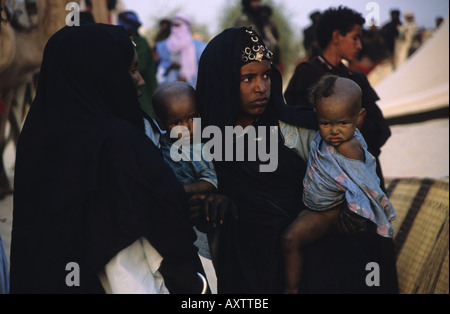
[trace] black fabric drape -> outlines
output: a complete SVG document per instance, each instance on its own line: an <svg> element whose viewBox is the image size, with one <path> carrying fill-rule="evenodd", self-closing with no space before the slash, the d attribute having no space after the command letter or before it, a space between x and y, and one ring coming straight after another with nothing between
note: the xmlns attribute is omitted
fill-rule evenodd
<svg viewBox="0 0 450 314"><path fill-rule="evenodd" d="M166 284L172 293L193 292L196 285L199 262L193 242L195 235L189 222L186 195L170 169L164 162L158 149L144 134L143 117L129 70L135 51L130 38L122 27L98 24L86 24L79 27L65 27L50 39L45 49L36 98L31 107L18 142L16 163L11 256L11 293L103 293L97 274L112 257L141 237L146 237L164 258L162 269L167 270ZM70 287L65 283L67 263L76 263L80 266L81 286ZM182 267L183 282L172 281L173 268L165 265L176 265Z"/></svg>

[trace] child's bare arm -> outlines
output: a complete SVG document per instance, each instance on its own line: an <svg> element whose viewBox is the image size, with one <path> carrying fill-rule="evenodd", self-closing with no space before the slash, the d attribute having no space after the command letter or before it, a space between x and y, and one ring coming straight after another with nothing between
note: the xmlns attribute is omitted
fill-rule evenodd
<svg viewBox="0 0 450 314"><path fill-rule="evenodd" d="M344 142L339 145L336 149L340 154L350 159L361 160L359 161L364 161L365 155L364 156L364 151L360 143L355 136L350 141Z"/></svg>
<svg viewBox="0 0 450 314"><path fill-rule="evenodd" d="M184 184L184 188L186 193L189 195L200 194L205 194L209 193L214 192L217 190L215 186L209 182L208 182L204 180L199 180L199 181L192 183L188 184Z"/></svg>

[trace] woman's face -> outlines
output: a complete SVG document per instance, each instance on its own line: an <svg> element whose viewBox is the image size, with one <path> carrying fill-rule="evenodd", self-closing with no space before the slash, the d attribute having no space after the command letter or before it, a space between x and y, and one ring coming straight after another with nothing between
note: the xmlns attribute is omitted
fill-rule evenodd
<svg viewBox="0 0 450 314"><path fill-rule="evenodd" d="M136 53L135 52L134 57L132 63L129 69L129 72L137 92L138 97L142 97L142 91L141 93L140 89L145 86L145 82L140 73L138 67L138 57Z"/></svg>
<svg viewBox="0 0 450 314"><path fill-rule="evenodd" d="M251 62L241 67L240 72L240 107L237 124L245 127L252 124L256 119L259 116L266 110L270 98L271 84L271 65L268 61L264 60L260 62Z"/></svg>

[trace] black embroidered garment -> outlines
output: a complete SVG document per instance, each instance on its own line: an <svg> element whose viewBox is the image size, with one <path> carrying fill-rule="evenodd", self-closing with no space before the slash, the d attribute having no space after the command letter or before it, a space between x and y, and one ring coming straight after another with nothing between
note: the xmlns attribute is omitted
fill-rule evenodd
<svg viewBox="0 0 450 314"><path fill-rule="evenodd" d="M135 52L130 38L121 27L98 24L86 24L79 27L65 27L50 39L45 49L37 93L19 139L17 150L11 255L11 293L103 293L97 274L115 255L141 237L146 237L164 258L161 270L171 293L194 292L188 286L197 284L198 258L193 243L195 236L189 221L186 195L154 144L144 134L143 116L129 71ZM70 287L65 283L68 263L78 263L80 272L80 286ZM181 283L172 280L176 272L186 280Z"/></svg>

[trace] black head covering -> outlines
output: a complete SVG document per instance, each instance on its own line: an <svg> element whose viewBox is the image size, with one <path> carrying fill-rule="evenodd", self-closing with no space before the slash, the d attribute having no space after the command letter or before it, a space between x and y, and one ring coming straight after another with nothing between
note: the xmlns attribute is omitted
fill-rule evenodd
<svg viewBox="0 0 450 314"><path fill-rule="evenodd" d="M135 52L131 39L122 27L99 24L87 24L77 27L66 27L56 33L46 45L36 97L25 123L17 147L11 255L11 293L72 293L103 292L96 275L112 257L141 237L145 236L164 258L163 265L186 264L181 272L189 277L188 282L197 282L196 265L198 258L193 243L195 236L189 223L186 195L170 169L164 162L159 151L143 132L143 116L129 71ZM81 287L68 287L65 282L67 263L78 263L81 274ZM171 292L189 292L188 288L177 290L168 275L166 283Z"/></svg>
<svg viewBox="0 0 450 314"><path fill-rule="evenodd" d="M247 39L246 32L247 28L230 28L225 30L210 41L202 55L199 64L197 86L199 111L202 119L202 126L214 125L220 127L223 131L225 126L235 126L239 110L240 92L240 69L243 64L242 59L243 51L246 46ZM270 125L277 125L277 120L281 120L287 123L306 128L315 129L317 125L315 114L312 109L306 106L288 107L285 103L282 92L282 76L276 67L272 65L271 90L270 104L264 115L269 121Z"/></svg>
<svg viewBox="0 0 450 314"><path fill-rule="evenodd" d="M49 41L44 53L44 57L40 75L39 86L35 101L39 110L45 110L45 114L51 120L59 118L67 121L60 121L59 126L68 129L72 127L66 124L87 124L96 119L103 118L120 117L143 129L143 124L138 100L133 83L128 72L135 53L134 46L129 36L122 28L105 25L82 25L82 27L67 27L55 34Z"/></svg>

